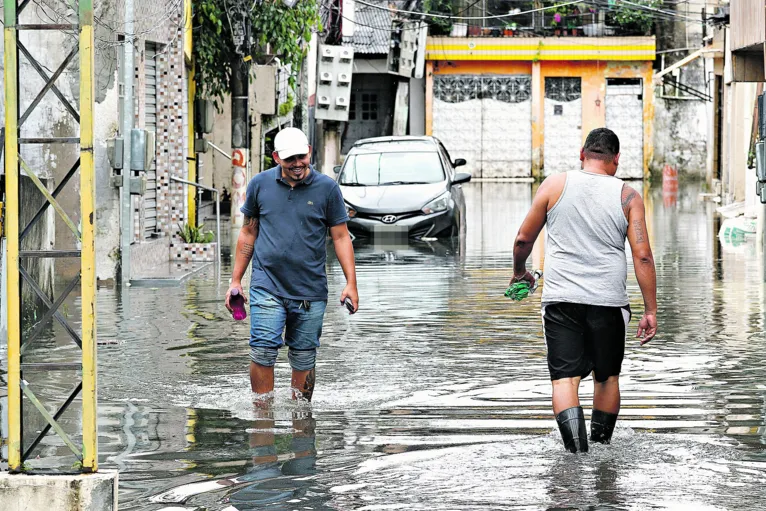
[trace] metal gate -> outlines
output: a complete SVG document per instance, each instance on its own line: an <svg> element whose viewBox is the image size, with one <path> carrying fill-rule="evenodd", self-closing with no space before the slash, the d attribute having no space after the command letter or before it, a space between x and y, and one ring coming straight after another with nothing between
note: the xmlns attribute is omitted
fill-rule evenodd
<svg viewBox="0 0 766 511"><path fill-rule="evenodd" d="M144 66L145 82L145 129L154 132L156 141L157 111L157 72L156 57L158 44L147 42L145 48L145 62ZM156 158L152 162L150 169L146 171L147 184L145 193L143 197L143 238L151 238L157 233L157 193Z"/></svg>
<svg viewBox="0 0 766 511"><path fill-rule="evenodd" d="M547 77L545 81L544 116L544 175L546 176L579 168L579 155L582 144L582 114L581 81L580 77L572 78Z"/></svg>
<svg viewBox="0 0 766 511"><path fill-rule="evenodd" d="M433 84L433 134L443 142L452 156L456 158L465 158L468 162L466 170L473 173L475 177L494 178L531 177L531 75L486 76L464 75L436 75Z"/></svg>
<svg viewBox="0 0 766 511"><path fill-rule="evenodd" d="M615 132L620 140L620 162L616 176L623 179L642 179L644 174L643 151L643 114L642 83L641 79L623 80L607 79L606 98L606 127Z"/></svg>

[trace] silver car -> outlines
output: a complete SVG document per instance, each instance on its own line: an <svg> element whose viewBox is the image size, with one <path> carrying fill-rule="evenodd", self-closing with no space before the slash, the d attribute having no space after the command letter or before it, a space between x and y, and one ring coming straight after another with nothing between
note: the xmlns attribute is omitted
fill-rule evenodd
<svg viewBox="0 0 766 511"><path fill-rule="evenodd" d="M434 137L401 136L364 139L355 143L347 155L343 165L335 168L350 219L347 226L354 237L401 239L405 238L426 240L458 235L465 222L465 202L461 185L470 181L470 173L457 173L454 168L467 164L464 159L452 160L442 143Z"/></svg>

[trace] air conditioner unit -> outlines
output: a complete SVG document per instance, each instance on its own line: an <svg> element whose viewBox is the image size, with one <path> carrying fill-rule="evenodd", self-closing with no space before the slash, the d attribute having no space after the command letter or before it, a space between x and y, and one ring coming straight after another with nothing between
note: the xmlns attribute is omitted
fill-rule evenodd
<svg viewBox="0 0 766 511"><path fill-rule="evenodd" d="M322 53L322 59L325 61L330 61L334 60L334 52L332 48L330 47L323 47L321 51Z"/></svg>
<svg viewBox="0 0 766 511"><path fill-rule="evenodd" d="M347 98L343 97L340 97L336 98L336 107L334 108L341 110L346 110L348 107L348 102Z"/></svg>
<svg viewBox="0 0 766 511"><path fill-rule="evenodd" d="M317 106L320 108L324 108L326 109L330 107L330 100L329 96L323 95L317 97Z"/></svg>
<svg viewBox="0 0 766 511"><path fill-rule="evenodd" d="M338 84L342 86L350 86L351 82L351 75L348 73L339 73L338 78Z"/></svg>
<svg viewBox="0 0 766 511"><path fill-rule="evenodd" d="M320 83L327 84L333 83L332 82L332 73L326 71L320 73Z"/></svg>

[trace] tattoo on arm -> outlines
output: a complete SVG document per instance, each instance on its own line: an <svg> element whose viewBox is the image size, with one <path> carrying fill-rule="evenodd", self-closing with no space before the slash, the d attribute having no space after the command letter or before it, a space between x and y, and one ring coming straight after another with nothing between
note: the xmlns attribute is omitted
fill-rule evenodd
<svg viewBox="0 0 766 511"><path fill-rule="evenodd" d="M244 224L245 226L258 227L258 218L254 217L245 216L244 219Z"/></svg>
<svg viewBox="0 0 766 511"><path fill-rule="evenodd" d="M641 220L635 220L633 223L634 232L636 236L636 242L641 243L645 241L645 235Z"/></svg>
<svg viewBox="0 0 766 511"><path fill-rule="evenodd" d="M630 204L638 195L637 191L631 189L626 195L623 191L623 196L621 201L623 209L627 217Z"/></svg>
<svg viewBox="0 0 766 511"><path fill-rule="evenodd" d="M249 259L252 257L254 251L254 247L253 245L248 243L244 243L244 245L241 251L241 254L245 256Z"/></svg>

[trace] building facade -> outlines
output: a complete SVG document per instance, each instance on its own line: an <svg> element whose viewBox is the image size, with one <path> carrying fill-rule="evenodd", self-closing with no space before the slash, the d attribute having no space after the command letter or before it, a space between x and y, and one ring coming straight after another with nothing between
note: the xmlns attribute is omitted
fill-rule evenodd
<svg viewBox="0 0 766 511"><path fill-rule="evenodd" d="M426 99L426 131L442 140L453 158L465 158L474 176L487 179L524 178L541 177L575 168L583 141L591 129L605 126L615 131L621 139L622 155L619 177L630 179L641 179L648 174L653 148L653 103L652 66L655 56L655 38L645 37L526 37L522 38L452 37L429 37L427 46Z"/></svg>

